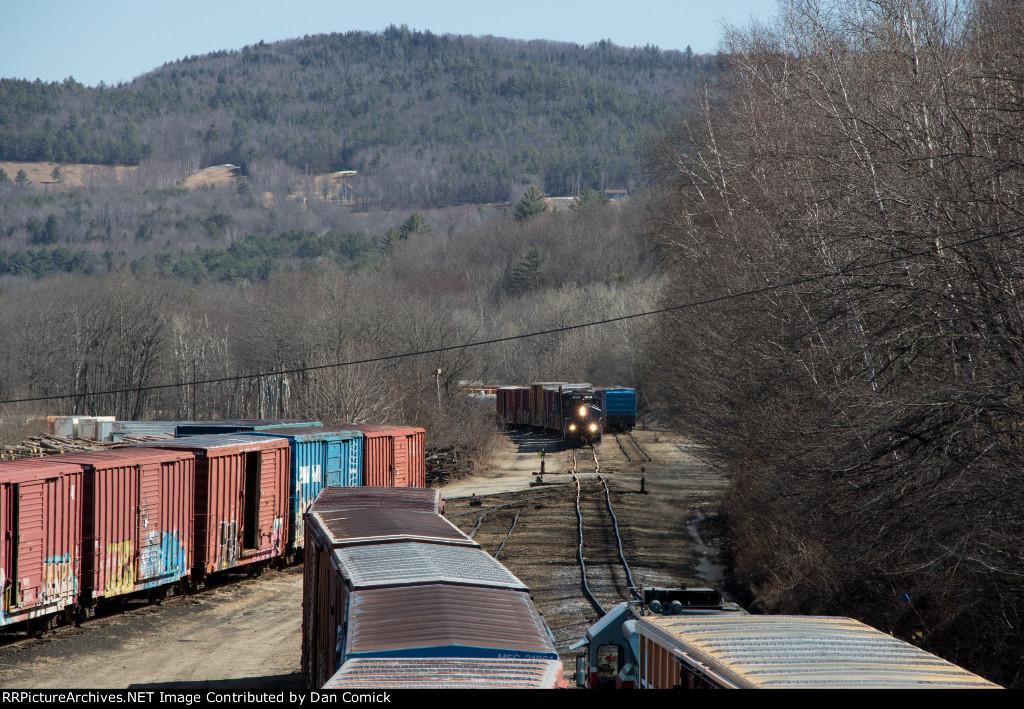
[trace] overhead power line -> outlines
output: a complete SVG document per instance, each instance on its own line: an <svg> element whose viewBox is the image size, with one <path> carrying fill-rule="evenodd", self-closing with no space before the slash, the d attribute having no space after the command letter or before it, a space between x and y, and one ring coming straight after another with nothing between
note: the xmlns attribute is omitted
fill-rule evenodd
<svg viewBox="0 0 1024 709"><path fill-rule="evenodd" d="M58 400L130 393L222 383L294 374L429 355L561 333L714 304L795 287L890 264L903 262L949 249L955 249L999 237L1015 235L1024 232L1021 227L1010 230L983 235L953 243L940 245L865 264L851 265L835 270L734 293L636 313L537 331L441 347L326 364L291 368L251 374L244 374L174 383L167 383L80 393L1 400L0 405Z"/></svg>

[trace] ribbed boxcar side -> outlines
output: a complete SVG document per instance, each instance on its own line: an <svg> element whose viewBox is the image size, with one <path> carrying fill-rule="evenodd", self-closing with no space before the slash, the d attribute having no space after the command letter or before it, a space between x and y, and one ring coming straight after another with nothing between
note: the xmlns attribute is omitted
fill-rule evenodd
<svg viewBox="0 0 1024 709"><path fill-rule="evenodd" d="M174 583L191 575L194 515L194 457L190 452L152 449L122 448L110 450L62 454L38 460L65 462L81 466L84 474L82 496L83 514L82 533L83 543L82 606L90 607L102 598L123 595Z"/></svg>
<svg viewBox="0 0 1024 709"><path fill-rule="evenodd" d="M600 397L600 406L603 410L605 430L610 431L628 431L635 427L637 416L637 395L635 389L623 387L608 387L595 390Z"/></svg>
<svg viewBox="0 0 1024 709"><path fill-rule="evenodd" d="M81 495L83 475L80 465L56 462L27 464L23 461L0 462L0 626L53 615L76 606L81 586Z"/></svg>
<svg viewBox="0 0 1024 709"><path fill-rule="evenodd" d="M291 451L291 462L289 472L289 548L294 551L304 548L303 516L313 501L324 487L359 487L362 483L363 434L357 431L343 430L332 427L308 427L302 428L278 429L274 431L255 431L238 435L247 435L284 438L288 440Z"/></svg>
<svg viewBox="0 0 1024 709"><path fill-rule="evenodd" d="M363 436L363 485L394 487L426 487L425 429L418 427L353 424L339 424L335 429L361 432Z"/></svg>
<svg viewBox="0 0 1024 709"><path fill-rule="evenodd" d="M289 475L291 457L288 439L234 434L210 435L184 437L142 444L137 447L154 447L192 451L196 456L194 576L197 580L210 573L272 559L284 555L288 541Z"/></svg>

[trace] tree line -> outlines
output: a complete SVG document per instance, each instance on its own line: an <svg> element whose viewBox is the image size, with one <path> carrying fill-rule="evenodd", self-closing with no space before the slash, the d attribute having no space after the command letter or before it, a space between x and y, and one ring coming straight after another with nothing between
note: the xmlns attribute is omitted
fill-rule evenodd
<svg viewBox="0 0 1024 709"><path fill-rule="evenodd" d="M1024 526L1021 363L1024 356L1024 214L1020 197L1024 176L1024 126L1021 118L1024 17L1019 4L997 0L961 4L939 0L786 0L775 23L733 32L727 90L700 102L651 148L651 167L663 192L650 223L670 259L672 276L662 302L675 304L752 293L665 315L654 356L663 364L661 384L678 417L734 480L724 512L731 533L735 576L753 607L766 612L848 613L925 646L1002 684L1019 686Z"/></svg>
<svg viewBox="0 0 1024 709"><path fill-rule="evenodd" d="M637 164L637 153L648 132L669 120L672 97L684 95L697 77L712 78L720 71L720 58L654 49L625 49L604 41L591 46L438 35L393 26L382 33L355 32L316 36L181 59L123 85L88 88L69 78L59 83L0 79L0 159L137 165L173 161L199 168L228 162L246 167L256 160L280 160L299 172L357 171L366 178L365 198L379 207L426 207L506 200L512 183L540 180L549 193L575 194L583 183L599 189L628 187Z"/></svg>
<svg viewBox="0 0 1024 709"><path fill-rule="evenodd" d="M653 257L636 232L642 205L613 205L597 200L578 210L547 211L524 221L505 215L444 225L415 212L391 229L397 235L384 249L358 235L340 231L288 231L273 239L255 236L239 237L221 256L232 251L263 264L264 254L306 253L310 268L269 268L265 278L238 272L238 278L204 278L176 272L184 259L165 272L154 258L149 268L116 266L100 275L57 275L37 280L7 276L0 287L0 347L10 354L0 364L0 400L61 396L60 400L0 406L0 418L9 421L61 412L135 419L312 418L329 423L372 421L426 426L432 446L457 445L478 456L486 451L496 432L492 409L480 410L461 394L460 382L512 383L553 378L634 384L644 375L636 359L638 326L544 337L399 359L376 359L536 331L623 314L652 303L658 286ZM337 255L371 249L376 265L362 270L340 266ZM518 267L539 251L544 261L527 282L520 281ZM432 373L442 369L440 412ZM204 261L195 268L236 268ZM372 360L356 366L332 366L356 360Z"/></svg>

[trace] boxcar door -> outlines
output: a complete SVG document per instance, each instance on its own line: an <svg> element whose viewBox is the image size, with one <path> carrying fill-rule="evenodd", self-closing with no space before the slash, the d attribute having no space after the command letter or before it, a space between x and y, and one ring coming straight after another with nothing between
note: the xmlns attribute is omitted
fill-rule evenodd
<svg viewBox="0 0 1024 709"><path fill-rule="evenodd" d="M0 483L0 555L0 599L0 621L4 620L2 616L17 606L18 552L18 542L20 502L20 486L16 483Z"/></svg>
<svg viewBox="0 0 1024 709"><path fill-rule="evenodd" d="M23 607L36 605L41 602L40 595L43 589L44 541L44 485L42 481L18 484L13 487L17 490L17 508L15 524L16 568L11 580L13 584L12 607Z"/></svg>
<svg viewBox="0 0 1024 709"><path fill-rule="evenodd" d="M161 557L161 538L160 531L163 527L162 482L162 470L160 464L141 465L140 476L138 510L137 516L139 548L137 576L138 583L145 583L154 581L165 575L167 571Z"/></svg>
<svg viewBox="0 0 1024 709"><path fill-rule="evenodd" d="M347 461L343 459L343 448L341 440L330 440L326 442L326 464L325 468L327 473L326 486L333 487L339 487L347 485L343 480L346 469Z"/></svg>
<svg viewBox="0 0 1024 709"><path fill-rule="evenodd" d="M408 487L410 484L410 467L408 438L403 435L396 435L394 438L394 468L395 472L393 485L397 487Z"/></svg>

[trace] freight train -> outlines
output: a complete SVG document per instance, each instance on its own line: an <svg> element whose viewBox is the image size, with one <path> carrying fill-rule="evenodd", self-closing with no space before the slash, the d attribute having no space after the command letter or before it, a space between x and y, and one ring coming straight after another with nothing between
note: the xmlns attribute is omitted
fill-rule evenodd
<svg viewBox="0 0 1024 709"><path fill-rule="evenodd" d="M442 500L438 491L364 487L324 489L306 514L301 666L310 689L397 688L553 688L567 686L552 634L531 600L527 586L442 515Z"/></svg>
<svg viewBox="0 0 1024 709"><path fill-rule="evenodd" d="M708 588L682 589L645 589L632 602L619 604L588 630L585 638L572 648L583 652L577 658L577 685L590 688L691 689L755 688L873 688L884 689L999 688L995 684L908 643L850 618L813 616L751 615L735 604L725 602L717 591Z"/></svg>
<svg viewBox="0 0 1024 709"><path fill-rule="evenodd" d="M0 463L0 627L26 622L30 631L50 628L59 620L90 617L103 601L143 592L153 598L199 587L208 575L241 567L255 573L269 563L287 563L302 551L304 512L325 486L425 486L425 432L423 428L351 425L324 427L311 422L272 422L235 421L203 424L214 431L180 430L179 437L95 451L69 453Z"/></svg>
<svg viewBox="0 0 1024 709"><path fill-rule="evenodd" d="M600 444L602 431L630 431L636 424L636 393L634 389L619 387L595 388L586 383L540 382L525 386L495 387L497 420L505 426L526 427L548 431L560 436L574 446Z"/></svg>

